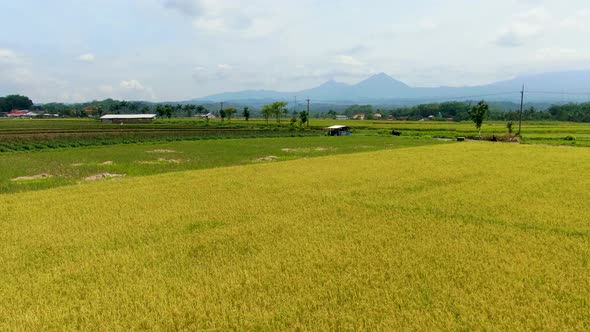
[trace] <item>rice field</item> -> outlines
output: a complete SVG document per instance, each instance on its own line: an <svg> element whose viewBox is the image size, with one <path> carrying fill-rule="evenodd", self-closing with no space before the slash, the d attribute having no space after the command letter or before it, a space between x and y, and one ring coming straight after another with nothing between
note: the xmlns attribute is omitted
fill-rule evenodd
<svg viewBox="0 0 590 332"><path fill-rule="evenodd" d="M468 142L323 156L279 162L266 162L102 181L36 191L0 195L0 330L442 330L590 330L590 176L590 150L581 148Z"/></svg>
<svg viewBox="0 0 590 332"><path fill-rule="evenodd" d="M352 137L297 137L203 140L195 141L177 141L161 143L123 144L108 146L58 149L52 150L4 153L0 155L0 194L36 190L42 190L55 187L82 183L95 176L105 174L133 177L180 171L253 164L265 162L264 158L269 158L271 162L276 162L338 154L342 154L446 143L426 138L414 137L401 138L388 136L356 136Z"/></svg>
<svg viewBox="0 0 590 332"><path fill-rule="evenodd" d="M394 130L401 132L404 137L438 138L475 137L477 133L472 122L420 121L338 121L330 119L311 119L311 129L302 129L297 126L291 126L284 120L280 125L275 121L266 122L262 119L253 119L246 121L238 118L223 122L217 119L206 122L200 119L188 118L175 118L171 119L161 119L151 124L107 124L91 119L0 119L0 152L48 150L94 146L109 146L123 144L149 143L225 139L231 138L296 137L323 136L323 128L336 124L351 125L354 135L367 136L387 136ZM590 147L590 124L549 121L523 122L522 142L532 144L564 145ZM485 121L481 131L485 137L507 135L506 122L494 121ZM517 131L518 124L514 124L514 130Z"/></svg>

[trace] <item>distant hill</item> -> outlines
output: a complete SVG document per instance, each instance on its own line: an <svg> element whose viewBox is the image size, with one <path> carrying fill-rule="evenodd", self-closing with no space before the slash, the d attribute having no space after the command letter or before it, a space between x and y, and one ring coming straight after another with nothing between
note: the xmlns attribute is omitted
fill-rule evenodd
<svg viewBox="0 0 590 332"><path fill-rule="evenodd" d="M518 101L520 97L520 90L524 83L526 94L526 100L530 102L547 102L588 101L590 97L590 70L582 71L557 72L523 76L513 79L480 86L464 87L444 87L422 88L411 87L383 73L372 76L356 84L352 85L331 80L315 88L294 92L283 92L264 90L250 90L217 94L191 100L201 102L221 102L260 103L273 100L291 100L298 96L302 98L309 97L315 102L342 104L364 103L379 104L415 104L453 100L473 100L482 99L500 101Z"/></svg>
<svg viewBox="0 0 590 332"><path fill-rule="evenodd" d="M520 89L524 83L526 86L526 90L533 91L559 93L579 93L586 94L590 92L590 70L584 71L571 71L539 74L535 75L521 76L511 80L503 81L491 84L490 86L512 89Z"/></svg>

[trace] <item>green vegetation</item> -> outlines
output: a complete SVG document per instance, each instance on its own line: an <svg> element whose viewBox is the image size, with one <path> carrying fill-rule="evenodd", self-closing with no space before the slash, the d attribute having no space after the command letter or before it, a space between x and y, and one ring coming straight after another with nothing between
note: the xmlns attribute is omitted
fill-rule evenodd
<svg viewBox="0 0 590 332"><path fill-rule="evenodd" d="M274 103L266 105L263 106L261 112L264 118L267 122L268 124L268 119L273 116L276 117L278 123L280 124L281 118L285 113L286 115L288 111L287 108L287 102L274 102Z"/></svg>
<svg viewBox="0 0 590 332"><path fill-rule="evenodd" d="M472 102L450 101L450 102L423 104L412 106L394 107L385 105L376 107L372 105L354 105L344 108L340 113L350 116L357 113L364 113L372 120L371 116L376 112L386 116L391 115L397 119L404 118L411 120L419 120L433 116L439 120L446 119L452 119L455 121L465 121L470 119L469 112ZM523 112L523 120L528 121L551 121L590 122L590 103L571 103L562 105L540 104L535 104L527 106ZM489 102L489 109L488 116L491 120L500 121L514 121L519 119L519 105L507 102ZM320 116L334 118L337 113L331 110L326 113L322 112Z"/></svg>
<svg viewBox="0 0 590 332"><path fill-rule="evenodd" d="M218 103L192 104L176 104L172 103L158 104L144 102L107 99L100 101L73 104L51 103L36 106L27 96L11 95L0 98L0 115L13 109L31 109L42 113L58 115L64 117L76 117L80 118L97 117L107 113L113 114L130 113L157 113L161 118L186 117L191 117L196 114L206 114L211 111L215 116L232 118L233 113L228 116L227 109L234 110L245 107L244 118L248 119L252 116L259 116L264 118L275 117L280 122L281 117L287 114L288 102L278 102L251 109L246 105L231 103L224 110ZM465 121L470 119L469 114L471 107L472 101L447 101L449 102L419 104L411 106L390 105L361 105L315 104L308 117L327 118L333 118L340 113L350 116L360 113L365 114L367 120L373 120L373 116L376 112L383 116L391 116L396 119L419 120L433 116L438 120L449 119L456 121ZM546 120L576 122L590 122L590 103L549 104L545 103L528 103L523 113L523 121L541 121ZM500 121L514 121L519 119L518 105L511 102L491 101L488 115L491 120Z"/></svg>
<svg viewBox="0 0 590 332"><path fill-rule="evenodd" d="M328 137L265 138L212 140L204 141L175 141L164 143L155 143L120 145L48 151L4 153L0 159L0 193L45 189L58 186L76 184L93 175L105 173L132 176L150 175L159 173L257 163L257 159L272 156L278 161L282 161L310 157L408 147L442 143L434 140L416 137L400 138L372 136L359 136L339 139ZM21 177L33 177L41 174L51 176L17 181L12 180Z"/></svg>
<svg viewBox="0 0 590 332"><path fill-rule="evenodd" d="M26 110L30 109L33 105L33 103L28 97L19 95L9 95L5 97L0 97L0 117L2 112L9 112L14 109L21 110Z"/></svg>
<svg viewBox="0 0 590 332"><path fill-rule="evenodd" d="M243 112L242 114L246 122L247 121L248 121L251 115L249 108L250 107L245 107L243 108Z"/></svg>
<svg viewBox="0 0 590 332"><path fill-rule="evenodd" d="M197 119L182 119L160 120L153 124L106 124L92 119L37 119L33 120L13 119L0 120L0 152L25 151L102 145L129 144L144 142L162 142L194 140L204 140L224 138L280 137L291 136L319 136L323 133L316 131L295 131L290 128L271 125L257 124L233 124Z"/></svg>
<svg viewBox="0 0 590 332"><path fill-rule="evenodd" d="M156 175L0 196L2 231L0 235L0 330L278 330L291 329L346 330L590 330L590 245L589 177L590 149L468 142L464 143L382 151ZM473 168L474 155L479 166Z"/></svg>
<svg viewBox="0 0 590 332"><path fill-rule="evenodd" d="M37 119L33 120L11 119L0 120L0 152L24 151L121 144L130 144L144 142L162 142L204 140L224 138L251 138L297 136L320 136L324 134L322 128L336 124L344 124L352 126L355 135L371 136L378 135L390 135L392 129L401 132L403 136L420 136L426 138L451 138L460 137L475 138L470 122L430 121L338 121L330 119L312 119L310 129L304 128L310 125L305 113L300 111L298 126L275 122L267 123L267 120L250 118L246 121L240 118L232 118L231 122L218 119L174 118L157 120L152 124L107 124L91 119ZM536 143L558 145L590 146L590 124L543 121L535 122L529 121L523 123L522 141L526 143ZM484 139L506 135L506 122L486 121L480 129ZM575 140L565 138L571 135Z"/></svg>
<svg viewBox="0 0 590 332"><path fill-rule="evenodd" d="M470 118L474 123L478 132L478 138L481 138L481 128L484 121L489 110L489 106L486 102L482 100L476 105L471 108L468 112Z"/></svg>

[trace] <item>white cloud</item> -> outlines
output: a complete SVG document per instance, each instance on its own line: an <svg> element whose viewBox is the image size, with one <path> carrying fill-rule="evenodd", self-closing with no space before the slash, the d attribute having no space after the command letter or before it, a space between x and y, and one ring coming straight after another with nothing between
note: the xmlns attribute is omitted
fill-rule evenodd
<svg viewBox="0 0 590 332"><path fill-rule="evenodd" d="M132 79L133 80L121 81L120 83L120 87L127 89L141 90L145 90L146 89L139 81Z"/></svg>
<svg viewBox="0 0 590 332"><path fill-rule="evenodd" d="M91 53L86 53L88 54L83 54L79 56L79 60L83 61L84 62L91 62L95 61L95 55Z"/></svg>
<svg viewBox="0 0 590 332"><path fill-rule="evenodd" d="M118 91L120 98L128 100L154 100L155 96L152 88L146 87L142 83L135 79L131 79L129 80L124 80L119 83L120 90Z"/></svg>
<svg viewBox="0 0 590 332"><path fill-rule="evenodd" d="M579 51L580 50L569 48L543 48L535 53L535 60L542 62L547 62L551 63L560 62L575 62L579 61L590 60L590 56Z"/></svg>
<svg viewBox="0 0 590 332"><path fill-rule="evenodd" d="M226 33L237 30L242 31L248 30L252 24L252 17L256 15L251 12L249 3L245 3L235 0L166 0L163 5L167 8L172 9L191 19L194 27L201 31L210 33L219 34Z"/></svg>
<svg viewBox="0 0 590 332"><path fill-rule="evenodd" d="M1 49L0 47L0 65L20 65L23 63L23 59L16 54L15 52L9 49Z"/></svg>
<svg viewBox="0 0 590 332"><path fill-rule="evenodd" d="M7 49L0 49L0 59L8 59L15 58L16 56L16 54L14 52L14 51Z"/></svg>
<svg viewBox="0 0 590 332"><path fill-rule="evenodd" d="M564 19L560 23L561 27L568 29L584 32L588 32L590 28L588 24L590 20L590 9L583 9L578 11L573 15Z"/></svg>
<svg viewBox="0 0 590 332"><path fill-rule="evenodd" d="M163 5L167 8L176 10L185 15L190 16L196 16L200 14L201 10L200 6L198 1L188 0L165 0Z"/></svg>
<svg viewBox="0 0 590 332"><path fill-rule="evenodd" d="M334 61L334 63L339 64L353 66L361 66L365 64L361 61L352 56L342 55L338 55Z"/></svg>
<svg viewBox="0 0 590 332"><path fill-rule="evenodd" d="M315 0L302 0L298 3L290 1L278 3L273 0L252 0L248 1L236 0L167 0L163 3L165 8L175 10L191 20L194 28L201 32L214 35L225 34L239 35L243 38L252 39L264 37L276 32L296 21L303 15L307 2L313 3Z"/></svg>
<svg viewBox="0 0 590 332"><path fill-rule="evenodd" d="M501 30L495 41L496 44L503 47L516 47L524 45L529 40L540 35L552 22L552 18L545 8L539 7L514 16L511 23L508 26Z"/></svg>
<svg viewBox="0 0 590 332"><path fill-rule="evenodd" d="M98 91L100 91L104 96L108 97L112 97L115 90L113 86L111 85L101 85L98 87Z"/></svg>
<svg viewBox="0 0 590 332"><path fill-rule="evenodd" d="M433 30L437 28L438 26L437 22L434 19L430 18L424 18L420 20L419 20L417 24L418 27L422 30Z"/></svg>
<svg viewBox="0 0 590 332"><path fill-rule="evenodd" d="M590 31L590 5L587 0L459 0L433 1L374 0L362 5L353 0L328 1L314 0L140 0L117 2L117 7L100 5L97 1L67 3L83 13L63 22L50 19L63 14L59 11L67 1L55 0L50 6L29 6L26 1L12 1L16 10L27 11L30 19L49 27L41 32L28 25L20 25L17 33L5 36L0 43L0 91L25 93L36 101L72 101L59 98L117 98L151 100L155 94L163 100L184 100L219 92L247 89L266 89L294 91L312 87L330 79L352 83L379 72L386 72L410 84L421 85L469 85L485 83L533 71L590 68L590 44L585 42ZM19 18L0 12L0 25L15 26ZM103 17L110 17L113 24L105 25Z"/></svg>
<svg viewBox="0 0 590 332"><path fill-rule="evenodd" d="M334 61L334 63L352 66L362 66L366 64L352 56L346 55L338 55Z"/></svg>

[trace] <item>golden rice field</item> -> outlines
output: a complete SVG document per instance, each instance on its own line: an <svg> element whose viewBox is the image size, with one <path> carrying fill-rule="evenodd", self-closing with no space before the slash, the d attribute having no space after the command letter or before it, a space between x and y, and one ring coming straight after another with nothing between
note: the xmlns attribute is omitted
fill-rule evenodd
<svg viewBox="0 0 590 332"><path fill-rule="evenodd" d="M0 195L0 330L436 330L590 330L590 150L583 148L477 143L438 145L165 174L67 186L39 191Z"/></svg>

